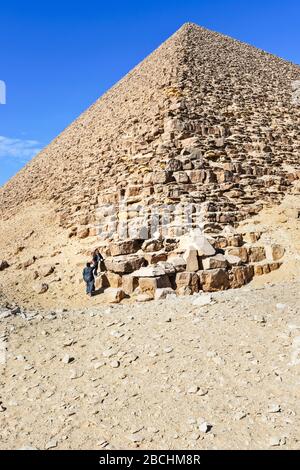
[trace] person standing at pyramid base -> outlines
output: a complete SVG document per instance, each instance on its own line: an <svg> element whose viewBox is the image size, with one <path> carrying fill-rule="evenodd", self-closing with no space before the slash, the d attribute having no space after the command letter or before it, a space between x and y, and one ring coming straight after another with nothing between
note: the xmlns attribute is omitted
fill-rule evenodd
<svg viewBox="0 0 300 470"><path fill-rule="evenodd" d="M95 285L94 270L94 266L91 266L91 263L87 262L86 266L83 271L83 278L86 284L86 294L92 297L94 292L95 292Z"/></svg>
<svg viewBox="0 0 300 470"><path fill-rule="evenodd" d="M92 254L92 258L94 267L94 274L96 278L98 275L99 262L104 261L104 259L103 257L97 248Z"/></svg>

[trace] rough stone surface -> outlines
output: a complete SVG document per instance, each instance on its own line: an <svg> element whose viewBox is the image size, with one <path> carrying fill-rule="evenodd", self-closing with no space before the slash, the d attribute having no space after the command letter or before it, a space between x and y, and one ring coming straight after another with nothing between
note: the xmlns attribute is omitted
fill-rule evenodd
<svg viewBox="0 0 300 470"><path fill-rule="evenodd" d="M107 290L106 288L105 295L106 301L109 303L119 303L124 299L125 295L124 291L122 289L118 288L108 288Z"/></svg>
<svg viewBox="0 0 300 470"><path fill-rule="evenodd" d="M8 262L4 260L0 260L0 271L3 271L9 267L9 266Z"/></svg>
<svg viewBox="0 0 300 470"><path fill-rule="evenodd" d="M200 271L199 274L201 288L205 291L211 292L219 290L227 290L230 286L229 276L227 271L223 269L214 269L212 270L204 271Z"/></svg>
<svg viewBox="0 0 300 470"><path fill-rule="evenodd" d="M106 269L115 273L120 274L126 274L131 273L139 269L145 262L144 258L137 255L138 256L132 255L134 256L122 256L118 257L106 258L105 263Z"/></svg>

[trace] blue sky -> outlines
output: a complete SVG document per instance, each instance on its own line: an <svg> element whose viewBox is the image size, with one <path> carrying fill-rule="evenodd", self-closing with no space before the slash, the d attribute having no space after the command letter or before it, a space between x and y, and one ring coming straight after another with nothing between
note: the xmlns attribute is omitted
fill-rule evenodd
<svg viewBox="0 0 300 470"><path fill-rule="evenodd" d="M300 0L273 1L267 0L240 1L236 0L208 0L94 1L90 0L80 1L21 1L11 0L0 4L0 80L5 81L7 89L6 104L0 106L0 186L15 173L38 151L47 144L103 93L183 24L189 21L234 37L294 62L300 64Z"/></svg>

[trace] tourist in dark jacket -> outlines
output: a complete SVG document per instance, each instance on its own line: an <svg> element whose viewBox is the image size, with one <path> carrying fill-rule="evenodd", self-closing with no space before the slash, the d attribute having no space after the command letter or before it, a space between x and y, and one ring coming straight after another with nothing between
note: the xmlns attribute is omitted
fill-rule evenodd
<svg viewBox="0 0 300 470"><path fill-rule="evenodd" d="M91 266L91 263L87 263L87 264L83 271L83 278L86 284L86 293L91 296L92 296L95 290L95 285L94 270L94 266Z"/></svg>
<svg viewBox="0 0 300 470"><path fill-rule="evenodd" d="M96 249L92 254L93 265L94 269L94 275L97 276L98 274L99 263L104 260L104 259L98 249Z"/></svg>

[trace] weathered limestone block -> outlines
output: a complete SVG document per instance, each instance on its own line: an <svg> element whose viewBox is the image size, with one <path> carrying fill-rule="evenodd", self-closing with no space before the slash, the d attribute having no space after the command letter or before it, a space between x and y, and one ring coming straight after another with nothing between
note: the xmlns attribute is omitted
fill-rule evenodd
<svg viewBox="0 0 300 470"><path fill-rule="evenodd" d="M206 172L203 170L190 170L192 171L187 171L188 176L192 184L195 184L204 183L204 182L206 178Z"/></svg>
<svg viewBox="0 0 300 470"><path fill-rule="evenodd" d="M149 253L143 253L143 255L145 259L148 263L153 265L167 260L167 253L166 253L163 251L159 252Z"/></svg>
<svg viewBox="0 0 300 470"><path fill-rule="evenodd" d="M253 278L255 273L254 274L254 270L253 266L247 265L249 266L239 266L233 267L230 273L230 287L233 288L238 288L249 283Z"/></svg>
<svg viewBox="0 0 300 470"><path fill-rule="evenodd" d="M195 136L191 137L189 137L181 140L181 144L184 149L190 149L187 151L191 151L191 149L195 149L193 152L195 151L196 153L197 149L196 151L195 146L196 148L199 144L199 137Z"/></svg>
<svg viewBox="0 0 300 470"><path fill-rule="evenodd" d="M243 245L243 238L242 234L235 234L227 237L227 242L228 246L237 247L242 247Z"/></svg>
<svg viewBox="0 0 300 470"><path fill-rule="evenodd" d="M197 293L199 292L199 278L197 273L191 272L181 272L176 274L176 280L175 278L176 287L176 291L181 295L183 290L187 288L188 289L184 291L186 292L190 292L190 294Z"/></svg>
<svg viewBox="0 0 300 470"><path fill-rule="evenodd" d="M122 288L126 295L132 295L136 288L138 287L139 283L138 279L134 276L130 275L126 275L122 277Z"/></svg>
<svg viewBox="0 0 300 470"><path fill-rule="evenodd" d="M224 170L222 171L218 171L216 174L217 179L218 183L221 183L230 182L233 180L233 176L232 172Z"/></svg>
<svg viewBox="0 0 300 470"><path fill-rule="evenodd" d="M168 262L170 262L174 267L176 272L182 272L186 271L186 261L184 258L173 254L168 257Z"/></svg>
<svg viewBox="0 0 300 470"><path fill-rule="evenodd" d="M126 198L131 197L139 196L141 192L141 187L139 186L130 186L128 187L127 187L125 195Z"/></svg>
<svg viewBox="0 0 300 470"><path fill-rule="evenodd" d="M149 239L145 241L144 242L142 245L142 249L143 251L148 253L155 252L159 251L163 249L164 245L163 241L158 239Z"/></svg>
<svg viewBox="0 0 300 470"><path fill-rule="evenodd" d="M146 173L143 177L143 184L146 185L152 185L153 183L153 173L151 172Z"/></svg>
<svg viewBox="0 0 300 470"><path fill-rule="evenodd" d="M175 268L172 263L171 263L167 261L160 261L158 264L159 268L160 267L164 270L165 274L171 275L175 275L176 272Z"/></svg>
<svg viewBox="0 0 300 470"><path fill-rule="evenodd" d="M269 263L270 272L272 272L279 269L281 267L282 263L278 262L272 262L274 263Z"/></svg>
<svg viewBox="0 0 300 470"><path fill-rule="evenodd" d="M114 242L109 245L109 249L111 256L115 256L132 254L135 253L141 248L143 241L139 239L129 239L131 240L127 240L118 242Z"/></svg>
<svg viewBox="0 0 300 470"><path fill-rule="evenodd" d="M230 285L229 274L225 269L213 269L215 270L201 271L198 272L200 280L200 285L203 291L210 292L229 289Z"/></svg>
<svg viewBox="0 0 300 470"><path fill-rule="evenodd" d="M185 123L178 118L166 118L164 122L164 130L167 134L168 133L175 131L183 131L185 127Z"/></svg>
<svg viewBox="0 0 300 470"><path fill-rule="evenodd" d="M198 256L213 256L216 251L206 237L202 234L201 230L197 229L186 235L183 235L180 239L179 246L179 250L184 251L188 249L193 249L198 251Z"/></svg>
<svg viewBox="0 0 300 470"><path fill-rule="evenodd" d="M113 272L109 272L109 270L106 274L109 285L112 288L118 288L122 287L122 276Z"/></svg>
<svg viewBox="0 0 300 470"><path fill-rule="evenodd" d="M222 214L216 214L216 221L222 224L227 224L234 223L237 219L236 220L236 215L232 214L233 213L224 214L220 213Z"/></svg>
<svg viewBox="0 0 300 470"><path fill-rule="evenodd" d="M212 170L208 169L206 171L206 176L205 183L216 183L217 179L215 174Z"/></svg>
<svg viewBox="0 0 300 470"><path fill-rule="evenodd" d="M191 286L181 286L176 289L176 295L180 297L183 296L190 296L194 294L193 289Z"/></svg>
<svg viewBox="0 0 300 470"><path fill-rule="evenodd" d="M141 268L145 264L145 260L142 256L135 255L127 256L111 257L105 259L105 266L107 271L109 271L120 274L129 274Z"/></svg>
<svg viewBox="0 0 300 470"><path fill-rule="evenodd" d="M226 250L226 255L228 255L238 257L243 261L241 262L247 263L248 261L248 253L247 248L243 247L236 247L234 248L230 248Z"/></svg>
<svg viewBox="0 0 300 470"><path fill-rule="evenodd" d="M277 263L279 262L270 263L266 262L264 263L254 264L253 267L255 276L260 276L265 274L269 274L269 273L278 269L279 269L282 263Z"/></svg>
<svg viewBox="0 0 300 470"><path fill-rule="evenodd" d="M249 262L259 262L264 260L265 258L266 260L266 255L265 248L263 247L251 247L249 248L248 249L248 258Z"/></svg>
<svg viewBox="0 0 300 470"><path fill-rule="evenodd" d="M189 177L187 173L183 171L178 171L180 172L175 172L173 176L174 176L175 181L179 184L188 184L189 182Z"/></svg>
<svg viewBox="0 0 300 470"><path fill-rule="evenodd" d="M95 289L97 290L101 289L105 289L109 287L109 282L107 278L107 273L101 273L100 276L96 277L95 280Z"/></svg>
<svg viewBox="0 0 300 470"><path fill-rule="evenodd" d="M109 288L105 290L104 297L106 302L111 303L119 303L125 298L125 294L123 290L119 288Z"/></svg>
<svg viewBox="0 0 300 470"><path fill-rule="evenodd" d="M176 292L171 288L160 288L156 290L155 295L155 300L161 300L165 299L169 296L171 295L176 296Z"/></svg>
<svg viewBox="0 0 300 470"><path fill-rule="evenodd" d="M199 266L198 251L193 249L189 249L184 253L183 257L186 263L186 270L189 272L196 272L199 270Z"/></svg>
<svg viewBox="0 0 300 470"><path fill-rule="evenodd" d="M133 275L139 278L144 277L148 278L149 277L156 277L163 276L165 275L165 271L162 266L145 266L147 267L142 267L134 272L133 271Z"/></svg>
<svg viewBox="0 0 300 470"><path fill-rule="evenodd" d="M254 276L262 276L264 273L263 269L263 265L258 264L253 266L254 270Z"/></svg>
<svg viewBox="0 0 300 470"><path fill-rule="evenodd" d="M154 184L164 184L172 181L173 177L172 178L172 173L168 171L156 171L158 172L153 172L152 175L151 182Z"/></svg>
<svg viewBox="0 0 300 470"><path fill-rule="evenodd" d="M212 244L213 245L215 249L221 249L223 250L228 247L228 242L227 238L223 237L217 237Z"/></svg>
<svg viewBox="0 0 300 470"><path fill-rule="evenodd" d="M226 255L225 258L228 264L228 265L233 266L237 266L242 264L242 259L237 256L230 255Z"/></svg>
<svg viewBox="0 0 300 470"><path fill-rule="evenodd" d="M166 275L163 276L146 278L146 277L139 278L139 287L142 293L146 293L151 295L154 297L157 289L166 288L171 288L170 278Z"/></svg>
<svg viewBox="0 0 300 470"><path fill-rule="evenodd" d="M283 258L283 257L285 253L285 249L283 246L276 244L272 244L274 245L269 245L265 247L266 255L266 256L268 260L277 261Z"/></svg>
<svg viewBox="0 0 300 470"><path fill-rule="evenodd" d="M209 258L202 259L202 264L203 270L209 270L213 269L226 268L228 264L226 259L224 255L220 254L218 254L214 256Z"/></svg>
<svg viewBox="0 0 300 470"><path fill-rule="evenodd" d="M267 262L264 266L263 264L263 274L269 274L270 272L270 266Z"/></svg>
<svg viewBox="0 0 300 470"><path fill-rule="evenodd" d="M261 236L261 232L248 232L244 234L243 233L243 238L246 243L255 243L260 240Z"/></svg>
<svg viewBox="0 0 300 470"><path fill-rule="evenodd" d="M180 160L176 159L172 159L170 160L169 160L166 166L166 171L178 172L182 170L182 162Z"/></svg>

